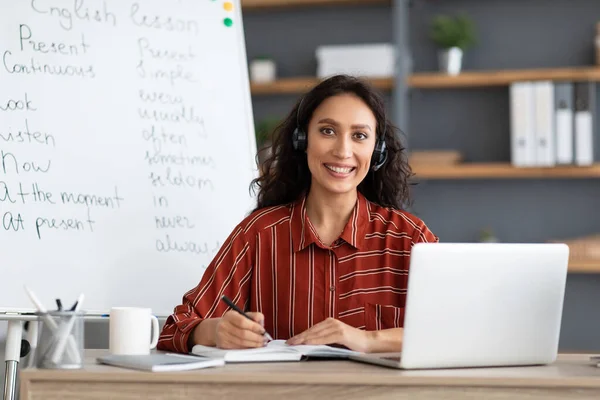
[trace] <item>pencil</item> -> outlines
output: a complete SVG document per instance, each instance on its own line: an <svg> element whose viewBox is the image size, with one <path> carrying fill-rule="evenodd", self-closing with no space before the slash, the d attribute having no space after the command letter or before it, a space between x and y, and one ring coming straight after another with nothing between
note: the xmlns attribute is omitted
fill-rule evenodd
<svg viewBox="0 0 600 400"><path fill-rule="evenodd" d="M239 313L248 319L254 322L254 320L245 313L234 304L227 296L223 295L221 298L230 308ZM269 333L265 330L264 334L269 341L272 341L273 339Z"/></svg>

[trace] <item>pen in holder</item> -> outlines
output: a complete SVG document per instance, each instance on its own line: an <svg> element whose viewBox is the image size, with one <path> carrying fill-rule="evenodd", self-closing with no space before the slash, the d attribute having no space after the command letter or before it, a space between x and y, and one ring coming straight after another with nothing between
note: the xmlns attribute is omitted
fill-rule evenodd
<svg viewBox="0 0 600 400"><path fill-rule="evenodd" d="M38 344L36 351L36 364L38 368L55 369L77 369L83 367L84 335L84 317L85 313L80 311L52 311L37 314L40 322L40 330Z"/></svg>

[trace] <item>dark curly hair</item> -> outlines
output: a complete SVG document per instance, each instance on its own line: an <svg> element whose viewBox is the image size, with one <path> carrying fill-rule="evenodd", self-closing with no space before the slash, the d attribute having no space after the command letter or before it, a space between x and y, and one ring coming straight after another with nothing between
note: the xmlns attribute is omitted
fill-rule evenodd
<svg viewBox="0 0 600 400"><path fill-rule="evenodd" d="M308 166L306 153L294 149L292 139L293 133L297 126L307 132L308 125L316 108L326 99L333 96L351 93L361 98L372 111L377 121L376 131L378 136L383 134L388 153L386 163L376 171L371 170L359 185L357 190L369 200L382 206L403 209L410 201L409 180L413 175L407 159L406 152L399 138L400 130L391 124L386 117L384 103L380 95L366 82L358 78L346 75L337 75L321 82L300 99L285 119L272 133L271 155L263 162L261 175L252 181L250 186L251 190L258 188L257 206L255 211L261 208L292 203L309 192L311 181L311 173Z"/></svg>

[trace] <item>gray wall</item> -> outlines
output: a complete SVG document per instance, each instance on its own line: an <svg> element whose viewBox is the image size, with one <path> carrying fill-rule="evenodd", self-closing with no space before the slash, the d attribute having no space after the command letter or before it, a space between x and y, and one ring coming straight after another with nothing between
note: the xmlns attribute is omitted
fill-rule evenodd
<svg viewBox="0 0 600 400"><path fill-rule="evenodd" d="M574 180L544 180L454 181L423 181L415 190L413 211L427 222L444 241L475 241L481 228L490 227L503 242L541 242L553 239L564 239L600 232L600 214L597 210L600 197L600 181L592 179ZM411 11L411 44L415 72L436 70L436 49L427 36L428 21L438 13L466 12L474 18L479 36L479 44L465 54L464 69L532 68L589 65L594 63L593 43L597 18L600 13L600 2L584 0L485 0L455 0L448 2L416 0ZM452 90L412 90L410 96L410 144L412 149L459 149L471 161L510 161L508 87ZM567 350L600 350L600 275L569 274L561 337L561 348ZM596 145L600 145L600 137L596 129Z"/></svg>
<svg viewBox="0 0 600 400"><path fill-rule="evenodd" d="M414 189L414 202L411 211L423 219L443 241L476 241L481 229L490 227L503 242L539 242L551 239L563 239L600 232L600 213L595 210L600 198L600 181L591 179L573 180L484 180L422 181ZM437 68L435 47L427 37L427 28L431 17L439 13L466 12L474 18L479 36L479 44L465 55L464 69L526 68L589 65L594 61L593 40L596 19L600 13L600 1L578 0L414 0L410 12L410 41L414 71L431 71ZM281 77L315 76L315 47L325 44L393 42L392 12L388 5L369 6L324 7L246 13L244 18L248 56L269 55L276 59ZM453 90L411 90L409 95L410 125L401 127L408 135L411 149L456 149L462 151L468 161L510 161L508 87ZM562 350L600 351L600 282L600 275L569 274L560 344ZM298 98L294 96L254 96L253 103L256 121L271 116L283 116ZM391 95L386 93L386 100L391 109Z"/></svg>

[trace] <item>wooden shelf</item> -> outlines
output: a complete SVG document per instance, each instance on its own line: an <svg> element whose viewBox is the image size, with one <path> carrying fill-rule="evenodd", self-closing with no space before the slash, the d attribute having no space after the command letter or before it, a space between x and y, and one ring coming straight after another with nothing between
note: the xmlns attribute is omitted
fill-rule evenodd
<svg viewBox="0 0 600 400"><path fill-rule="evenodd" d="M295 78L284 78L271 83L251 83L251 93L254 95L272 95L293 94L304 93L320 82L320 79L313 77L299 77ZM377 79L369 79L369 82L373 84L376 88L384 90L391 90L394 84L393 78L379 78Z"/></svg>
<svg viewBox="0 0 600 400"><path fill-rule="evenodd" d="M600 273L600 261L590 260L592 261L573 261L569 263L569 272L576 273Z"/></svg>
<svg viewBox="0 0 600 400"><path fill-rule="evenodd" d="M600 81L600 67L575 67L571 68L539 69L506 70L488 71L464 71L460 74L456 76L452 76L439 73L417 73L410 75L407 79L407 86L415 88L450 88L473 87L502 86L506 86L515 81L525 81L530 80L534 81L545 80L560 81L558 80L577 81Z"/></svg>
<svg viewBox="0 0 600 400"><path fill-rule="evenodd" d="M525 178L600 178L600 164L595 164L589 167L568 166L548 167L539 167L517 168L508 163L465 163L453 165L426 165L412 164L413 171L416 175L416 179L493 179L512 178L516 179Z"/></svg>
<svg viewBox="0 0 600 400"><path fill-rule="evenodd" d="M392 0L242 0L242 9L256 9L279 8L286 8L306 6L320 6L362 4L366 5L369 4L389 4Z"/></svg>

